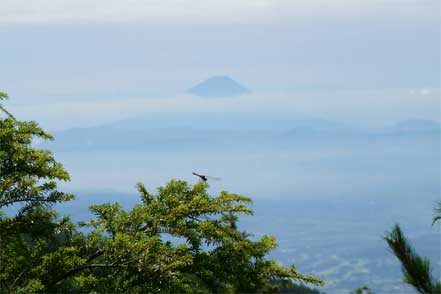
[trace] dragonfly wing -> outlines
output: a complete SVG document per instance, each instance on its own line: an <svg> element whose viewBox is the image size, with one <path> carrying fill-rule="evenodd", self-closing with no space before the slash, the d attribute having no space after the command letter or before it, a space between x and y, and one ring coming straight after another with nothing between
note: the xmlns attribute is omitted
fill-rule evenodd
<svg viewBox="0 0 441 294"><path fill-rule="evenodd" d="M207 179L212 180L218 181L222 180L220 177L206 176Z"/></svg>

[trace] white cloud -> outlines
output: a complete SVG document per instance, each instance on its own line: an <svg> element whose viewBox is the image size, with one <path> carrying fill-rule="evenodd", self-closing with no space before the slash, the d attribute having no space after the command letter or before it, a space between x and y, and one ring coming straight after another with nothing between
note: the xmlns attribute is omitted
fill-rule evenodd
<svg viewBox="0 0 441 294"><path fill-rule="evenodd" d="M298 19L317 21L313 17L350 18L358 18L364 16L392 16L400 18L430 18L435 19L439 17L439 2L435 0L283 0L146 0L93 0L1 0L0 5L0 23L19 23L65 21L131 21L135 20L176 22L185 21L235 21L240 22L286 20L294 21Z"/></svg>

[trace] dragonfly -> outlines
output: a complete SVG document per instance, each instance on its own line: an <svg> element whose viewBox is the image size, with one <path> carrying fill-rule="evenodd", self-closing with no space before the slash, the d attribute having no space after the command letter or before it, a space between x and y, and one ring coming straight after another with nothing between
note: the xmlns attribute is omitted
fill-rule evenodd
<svg viewBox="0 0 441 294"><path fill-rule="evenodd" d="M209 175L204 175L193 172L192 174L200 178L201 181L206 182L209 180L221 181L220 180L222 179L218 177L207 176Z"/></svg>

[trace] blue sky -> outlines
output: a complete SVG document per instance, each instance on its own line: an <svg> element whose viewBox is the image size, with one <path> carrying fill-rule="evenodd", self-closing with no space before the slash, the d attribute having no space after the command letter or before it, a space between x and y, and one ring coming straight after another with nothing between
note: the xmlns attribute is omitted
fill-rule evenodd
<svg viewBox="0 0 441 294"><path fill-rule="evenodd" d="M264 111L269 107L275 112L286 111L287 105L293 111L331 119L363 123L389 123L408 118L423 118L439 120L440 66L440 2L429 0L326 0L292 0L162 1L71 0L57 1L39 0L31 1L5 0L0 3L0 37L2 41L0 60L0 87L15 99L10 106L24 117L42 121L51 129L71 127L79 124L90 125L155 111L178 111L184 108L188 111L202 107L208 111L220 108L246 111L253 102L253 108ZM183 96L183 92L197 83L213 75L229 75L253 90L255 96L210 103ZM69 109L71 116L59 113Z"/></svg>

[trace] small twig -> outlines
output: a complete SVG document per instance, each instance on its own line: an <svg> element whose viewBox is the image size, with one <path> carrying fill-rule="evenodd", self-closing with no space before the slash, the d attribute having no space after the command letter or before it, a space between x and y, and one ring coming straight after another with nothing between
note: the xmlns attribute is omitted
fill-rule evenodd
<svg viewBox="0 0 441 294"><path fill-rule="evenodd" d="M17 282L26 271L26 269L24 270L18 275L14 281L11 286L13 288Z"/></svg>

